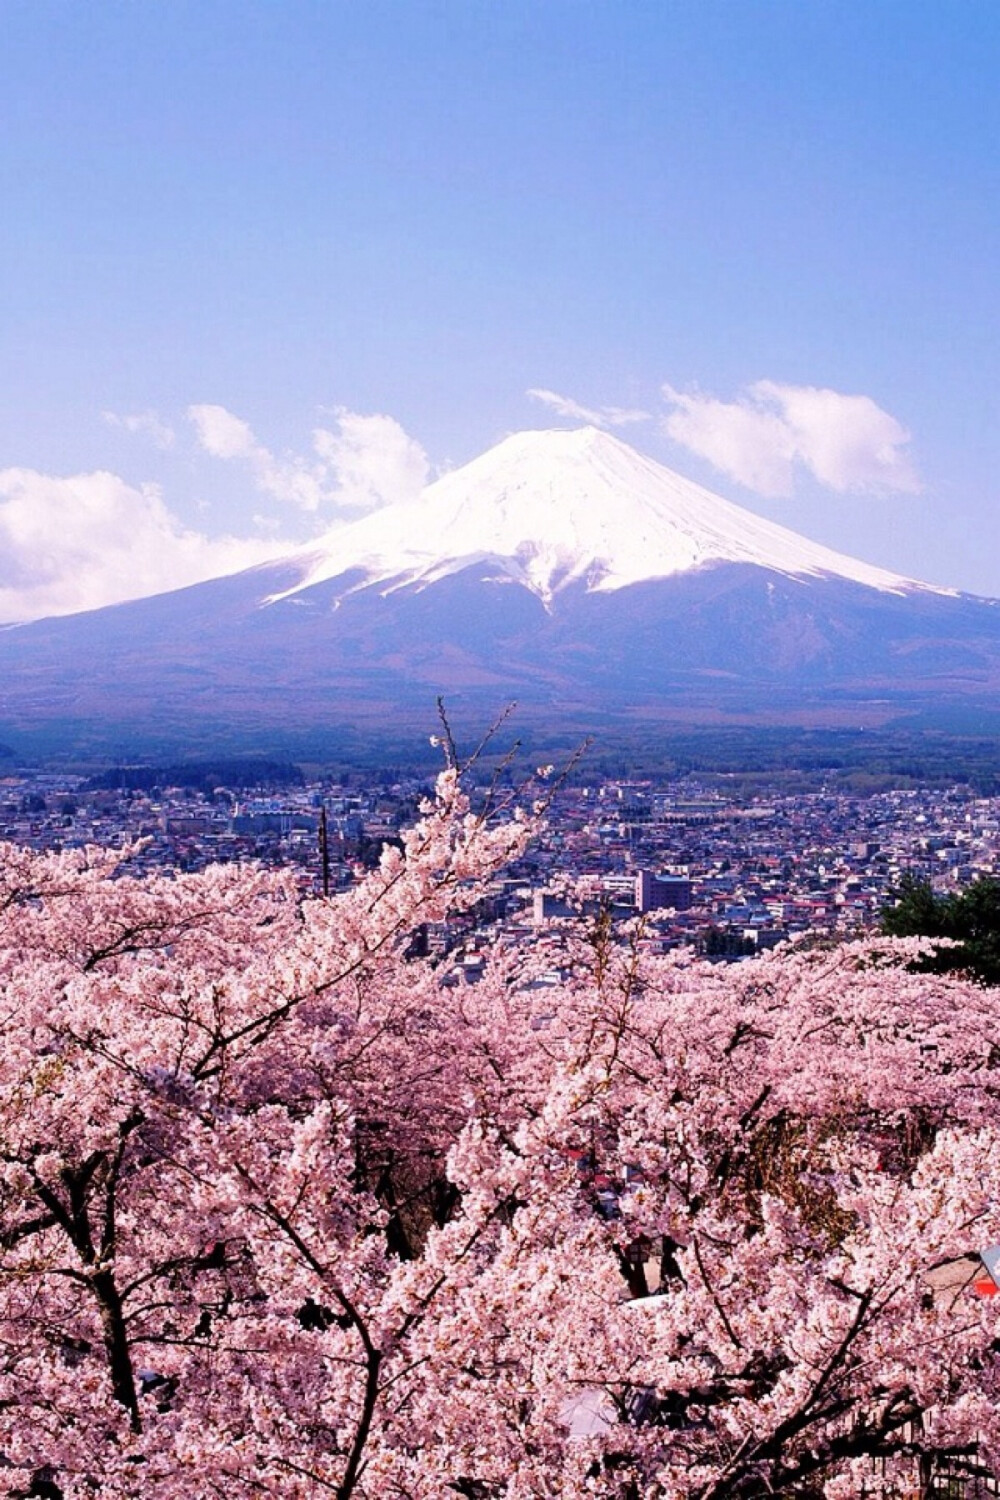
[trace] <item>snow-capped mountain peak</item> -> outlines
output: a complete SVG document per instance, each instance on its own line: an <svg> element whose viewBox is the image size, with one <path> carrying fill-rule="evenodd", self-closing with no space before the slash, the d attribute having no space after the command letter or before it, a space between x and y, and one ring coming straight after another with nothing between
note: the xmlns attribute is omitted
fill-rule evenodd
<svg viewBox="0 0 1000 1500"><path fill-rule="evenodd" d="M830 550L721 498L592 426L569 430L529 431L512 434L480 457L430 484L416 500L390 506L335 530L300 557L303 578L289 594L358 569L367 584L399 585L430 582L483 562L491 576L519 582L548 602L568 584L581 583L589 590L608 591L722 562L753 564L792 577L837 577L896 594L928 586Z"/></svg>
<svg viewBox="0 0 1000 1500"><path fill-rule="evenodd" d="M989 727L1000 705L1000 602L930 588L819 547L686 481L605 433L585 430L515 434L464 468L440 478L418 498L341 527L309 551L169 594L0 632L4 721L117 757L120 744L177 745L179 757L192 743L300 745L305 758L340 760L362 753L395 764L396 747L434 722L434 698L443 697L474 736L504 702L518 701L526 731L540 743L567 745L596 730L616 749L636 745L643 762L680 726L854 728L897 723Z"/></svg>

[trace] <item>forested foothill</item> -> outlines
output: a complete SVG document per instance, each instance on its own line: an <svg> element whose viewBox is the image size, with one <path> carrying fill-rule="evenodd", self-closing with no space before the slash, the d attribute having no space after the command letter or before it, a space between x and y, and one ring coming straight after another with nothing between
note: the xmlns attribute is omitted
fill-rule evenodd
<svg viewBox="0 0 1000 1500"><path fill-rule="evenodd" d="M916 937L776 953L733 967L643 952L638 924L617 934L606 921L556 924L530 953L495 948L477 985L446 960L416 957L414 929L477 900L481 882L525 849L544 810L544 791L472 811L453 767L413 827L361 884L331 899L304 898L286 874L229 865L190 875L131 875L128 850L35 854L6 845L0 860L0 1070L0 1492L51 1497L364 1497L368 1500L519 1500L531 1496L648 1500L931 1494L935 1476L1000 1468L996 1307L978 1254L1000 1243L999 1017L992 992L964 976L912 971L925 946Z"/></svg>
<svg viewBox="0 0 1000 1500"><path fill-rule="evenodd" d="M171 786L199 790L210 793L221 787L235 789L300 786L305 782L301 768L291 763L257 757L242 757L228 758L220 756L210 760L194 760L168 765L135 765L117 766L91 776L83 784L83 790L150 790L157 787Z"/></svg>
<svg viewBox="0 0 1000 1500"><path fill-rule="evenodd" d="M808 729L756 724L704 725L654 721L631 726L626 735L613 726L568 725L560 729L519 716L519 736L526 753L538 760L562 761L590 735L594 740L576 775L598 780L623 776L679 777L688 774L725 777L729 784L810 789L829 782L860 793L894 788L964 785L982 796L1000 792L1000 719L983 714L953 725L925 726L903 722L874 729ZM412 775L433 777L440 763L427 737L437 725L431 708L424 733L411 725L380 725L375 731L333 719L312 733L277 727L267 730L266 749L259 751L260 733L205 731L192 741L190 726L179 725L165 738L122 737L129 750L124 754L93 743L69 724L27 732L6 721L0 723L0 755L16 767L76 771L104 787L172 785L243 787L255 783L292 784L297 774L400 778ZM456 727L474 737L483 719L467 711ZM481 764L491 764L488 746Z"/></svg>

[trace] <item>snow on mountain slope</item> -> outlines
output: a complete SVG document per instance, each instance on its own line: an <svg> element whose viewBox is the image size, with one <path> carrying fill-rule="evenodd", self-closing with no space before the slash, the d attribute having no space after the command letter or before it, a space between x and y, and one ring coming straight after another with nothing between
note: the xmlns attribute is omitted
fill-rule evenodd
<svg viewBox="0 0 1000 1500"><path fill-rule="evenodd" d="M390 506L334 531L297 560L303 569L303 581L274 600L359 568L368 584L429 583L482 561L494 576L519 582L548 602L561 588L581 580L589 590L610 591L641 581L667 577L717 562L750 563L791 576L839 577L886 592L901 593L931 587L827 549L723 499L639 453L616 438L591 426L573 430L529 431L510 436L478 458L427 487L417 500Z"/></svg>

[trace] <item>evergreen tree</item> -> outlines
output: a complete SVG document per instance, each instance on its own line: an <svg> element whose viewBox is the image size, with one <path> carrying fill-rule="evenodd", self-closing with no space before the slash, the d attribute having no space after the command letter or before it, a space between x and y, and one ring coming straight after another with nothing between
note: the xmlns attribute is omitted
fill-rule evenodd
<svg viewBox="0 0 1000 1500"><path fill-rule="evenodd" d="M965 970L985 985L1000 985L1000 881L993 876L977 878L964 892L945 896L935 896L929 881L907 872L901 879L895 904L882 913L882 932L892 936L918 936L950 939L959 946L938 948L918 965L926 971L940 973Z"/></svg>

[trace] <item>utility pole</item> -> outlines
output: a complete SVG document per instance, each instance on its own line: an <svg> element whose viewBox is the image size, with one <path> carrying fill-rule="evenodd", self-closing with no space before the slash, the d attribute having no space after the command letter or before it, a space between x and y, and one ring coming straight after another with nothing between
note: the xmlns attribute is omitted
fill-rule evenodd
<svg viewBox="0 0 1000 1500"><path fill-rule="evenodd" d="M328 838L327 813L324 803L320 809L319 832L319 846L322 869L322 886L324 898L330 895L330 868Z"/></svg>

